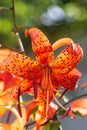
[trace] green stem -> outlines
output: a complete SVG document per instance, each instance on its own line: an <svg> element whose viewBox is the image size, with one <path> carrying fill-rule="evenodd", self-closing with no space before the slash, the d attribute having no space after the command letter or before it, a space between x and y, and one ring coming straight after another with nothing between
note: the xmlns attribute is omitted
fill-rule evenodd
<svg viewBox="0 0 87 130"><path fill-rule="evenodd" d="M14 24L13 32L15 32L16 34L17 30L16 22L15 15L15 5L14 0L12 0L12 6L11 10L12 8L13 18L13 26Z"/></svg>
<svg viewBox="0 0 87 130"><path fill-rule="evenodd" d="M12 0L12 8L11 8L13 15L13 27L14 25L13 29L12 29L16 36L18 40L18 44L20 52L20 53L24 53L25 52L24 49L23 44L20 37L17 26L16 25L15 10L15 5L14 0Z"/></svg>
<svg viewBox="0 0 87 130"><path fill-rule="evenodd" d="M28 129L28 127L35 124L35 121L34 121L27 123L25 126L26 129Z"/></svg>
<svg viewBox="0 0 87 130"><path fill-rule="evenodd" d="M66 103L63 104L63 106L66 106L72 102L80 98L87 96L87 92L86 94L80 95L79 96L74 98L70 100ZM59 107L58 110L58 111L63 108Z"/></svg>

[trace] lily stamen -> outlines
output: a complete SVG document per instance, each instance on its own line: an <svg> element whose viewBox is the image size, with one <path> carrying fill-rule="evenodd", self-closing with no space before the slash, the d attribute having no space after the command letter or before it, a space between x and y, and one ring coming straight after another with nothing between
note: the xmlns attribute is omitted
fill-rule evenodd
<svg viewBox="0 0 87 130"><path fill-rule="evenodd" d="M53 95L54 99L59 106L66 111L66 109L57 99L53 93Z"/></svg>
<svg viewBox="0 0 87 130"><path fill-rule="evenodd" d="M54 91L53 93L53 88L54 88L51 82L51 75L50 73L49 80L50 86L53 97L57 104L66 111L66 108L63 106L62 105L57 99L55 96Z"/></svg>

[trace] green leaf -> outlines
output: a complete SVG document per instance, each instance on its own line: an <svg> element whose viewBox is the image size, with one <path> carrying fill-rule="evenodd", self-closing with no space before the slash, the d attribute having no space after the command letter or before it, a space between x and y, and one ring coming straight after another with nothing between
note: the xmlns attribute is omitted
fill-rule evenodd
<svg viewBox="0 0 87 130"><path fill-rule="evenodd" d="M38 106L36 106L32 111L32 115L33 119L35 119L36 111L38 110Z"/></svg>
<svg viewBox="0 0 87 130"><path fill-rule="evenodd" d="M84 118L84 117L79 111L75 111L77 112L74 112L74 114Z"/></svg>
<svg viewBox="0 0 87 130"><path fill-rule="evenodd" d="M63 115L65 112L65 110L61 108L58 110L58 115Z"/></svg>
<svg viewBox="0 0 87 130"><path fill-rule="evenodd" d="M23 130L27 130L24 126Z"/></svg>
<svg viewBox="0 0 87 130"><path fill-rule="evenodd" d="M44 128L46 129L44 130L62 130L61 127L60 122L58 121L51 121L51 122L47 124Z"/></svg>

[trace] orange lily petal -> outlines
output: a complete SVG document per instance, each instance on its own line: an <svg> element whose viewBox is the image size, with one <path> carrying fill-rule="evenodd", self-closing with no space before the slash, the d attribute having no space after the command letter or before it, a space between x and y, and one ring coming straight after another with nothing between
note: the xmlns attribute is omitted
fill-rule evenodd
<svg viewBox="0 0 87 130"><path fill-rule="evenodd" d="M5 115L6 111L6 109L0 106L0 119Z"/></svg>
<svg viewBox="0 0 87 130"><path fill-rule="evenodd" d="M36 107L38 107L38 102L36 100L32 100L29 104L27 110L27 121L30 117L30 116L33 112Z"/></svg>
<svg viewBox="0 0 87 130"><path fill-rule="evenodd" d="M55 73L54 72L53 77L55 77L59 85L60 85L65 88L67 88L71 90L73 90L77 88L79 78L81 77L81 73L76 69L74 69L67 74L59 74Z"/></svg>
<svg viewBox="0 0 87 130"><path fill-rule="evenodd" d="M1 92L0 95L0 106L8 105L12 105L13 103L17 102L18 97L18 93L19 87L18 86L14 86L14 87L8 89L4 92Z"/></svg>
<svg viewBox="0 0 87 130"><path fill-rule="evenodd" d="M45 35L38 29L37 28L33 28L29 30L25 30L25 36L27 37L29 34L31 37L32 43L32 47L37 60L40 64L47 65L53 64L52 63L54 59L54 55L52 47L49 41Z"/></svg>
<svg viewBox="0 0 87 130"><path fill-rule="evenodd" d="M20 94L28 93L29 94L34 94L33 91L33 81L29 80L25 79L27 80L24 80L20 82L19 83L19 84L15 86L11 86L3 92L0 93L0 105L4 105L11 104L12 102L12 104L16 102L18 99L18 91L20 86L21 93Z"/></svg>
<svg viewBox="0 0 87 130"><path fill-rule="evenodd" d="M12 75L10 73L3 71L2 72L0 76L4 76L2 77L0 77L3 81L5 85L3 88L5 88L1 91L0 96L0 106L12 103L12 104L18 100L18 91L20 87L21 93L20 94L28 93L29 94L34 94L33 91L33 86L34 88L33 84L33 80L24 79L26 80L20 79L16 79L19 78L14 76L13 78ZM2 87L1 85L0 87Z"/></svg>
<svg viewBox="0 0 87 130"><path fill-rule="evenodd" d="M11 130L11 126L8 124L6 124L0 123L0 129L3 130Z"/></svg>
<svg viewBox="0 0 87 130"><path fill-rule="evenodd" d="M11 49L3 49L1 50L0 51L0 69L3 70L7 71L17 76L19 76L23 78L31 79L37 77L39 72L40 72L40 66L34 61L30 58L26 56L20 54L10 50Z"/></svg>
<svg viewBox="0 0 87 130"><path fill-rule="evenodd" d="M33 95L34 94L33 89L34 87L33 82L34 81L30 80L24 79L26 80L21 81L19 85L19 86L21 90L21 94L28 93L28 94L32 94Z"/></svg>
<svg viewBox="0 0 87 130"><path fill-rule="evenodd" d="M48 113L48 118L51 119L53 118L57 111L58 107L57 105L52 102L51 102L49 106Z"/></svg>
<svg viewBox="0 0 87 130"><path fill-rule="evenodd" d="M53 96L53 92L55 95L56 91L55 93L54 89L57 89L57 85L55 88L55 86L56 85L52 83L52 85L54 85L54 86L50 86L54 88L51 88L54 90L51 90L43 91L43 89L39 87L38 88L37 93L37 97L36 101L38 102L38 109L36 113L35 119L37 123L38 125L39 123L39 125L44 123L47 119L49 115L49 114L48 110L49 112L48 108L49 110L49 105L51 101L52 101L54 97Z"/></svg>
<svg viewBox="0 0 87 130"><path fill-rule="evenodd" d="M57 71L57 72L62 74L70 72L79 62L81 59L83 55L83 52L81 47L79 46L81 45L76 44L72 43L74 44L70 44L67 48L65 48L62 52L57 58L54 63L52 67L53 71Z"/></svg>
<svg viewBox="0 0 87 130"><path fill-rule="evenodd" d="M21 88L21 92L22 94L25 93L34 94L33 91L33 86L34 88L33 81L34 80L23 79L19 77L11 75L11 74L5 71L2 71L1 69L0 74L0 79L3 83L3 87L2 85L3 89L2 91L5 91L9 88L13 88L11 87L17 86ZM1 89L1 84L0 87Z"/></svg>
<svg viewBox="0 0 87 130"><path fill-rule="evenodd" d="M83 83L81 87L82 89L87 88L87 82Z"/></svg>
<svg viewBox="0 0 87 130"><path fill-rule="evenodd" d="M13 86L18 85L16 84L22 80L18 77L16 77L9 73L5 71L0 70L0 81L3 81L4 85L3 91L4 91Z"/></svg>
<svg viewBox="0 0 87 130"><path fill-rule="evenodd" d="M87 98L81 98L83 99L78 99L74 101L70 104L71 109L73 112L77 112L77 111L81 113L83 116L87 116Z"/></svg>
<svg viewBox="0 0 87 130"><path fill-rule="evenodd" d="M7 105L11 105L16 102L17 102L18 98L18 94L19 86L21 91L20 95L26 93L34 95L33 88L33 81L29 80L25 79L27 80L23 80L18 83L18 84L11 86L9 86L9 88L5 90L6 91L0 93L0 106Z"/></svg>

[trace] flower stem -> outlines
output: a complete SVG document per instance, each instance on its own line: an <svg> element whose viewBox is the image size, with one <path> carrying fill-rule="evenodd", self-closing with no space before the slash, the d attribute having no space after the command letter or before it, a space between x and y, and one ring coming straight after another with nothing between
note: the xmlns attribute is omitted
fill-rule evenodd
<svg viewBox="0 0 87 130"><path fill-rule="evenodd" d="M65 106L69 104L75 100L76 100L83 97L87 96L87 92L86 94L80 95L79 96L72 99L64 104L62 105Z"/></svg>
<svg viewBox="0 0 87 130"><path fill-rule="evenodd" d="M24 53L25 52L24 49L23 44L20 37L17 26L16 25L15 10L15 5L14 0L12 0L12 8L11 8L13 15L13 29L12 30L15 34L18 40L18 44L20 52L20 53Z"/></svg>
<svg viewBox="0 0 87 130"><path fill-rule="evenodd" d="M64 107L71 103L72 102L80 98L87 96L87 94L82 94L84 95L79 95L79 96L74 98L63 104ZM58 110L58 111L63 108L59 107Z"/></svg>
<svg viewBox="0 0 87 130"><path fill-rule="evenodd" d="M64 45L73 43L72 39L68 38L63 38L59 40L58 40L52 45L53 51L54 51L62 46L64 46Z"/></svg>

